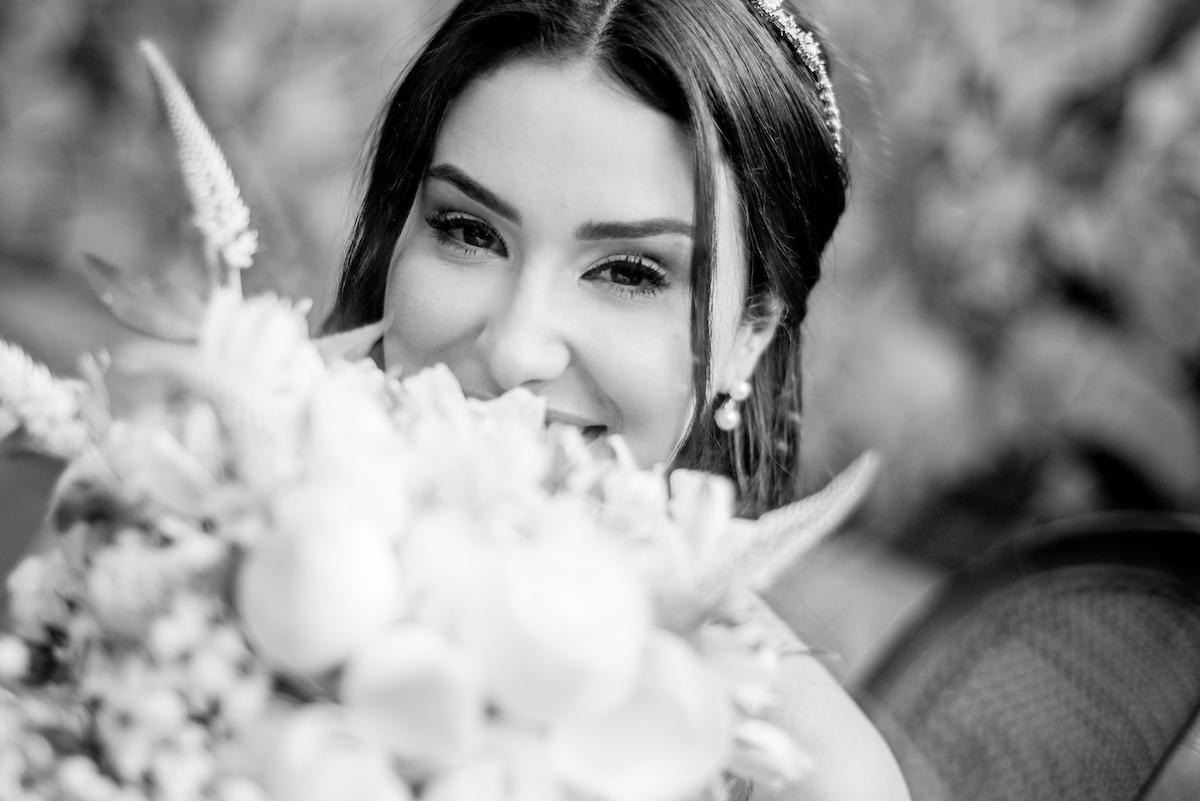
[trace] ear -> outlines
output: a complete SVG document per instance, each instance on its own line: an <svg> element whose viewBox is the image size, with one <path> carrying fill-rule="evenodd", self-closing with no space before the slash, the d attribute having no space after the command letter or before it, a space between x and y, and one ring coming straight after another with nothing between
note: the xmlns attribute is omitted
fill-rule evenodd
<svg viewBox="0 0 1200 801"><path fill-rule="evenodd" d="M744 318L736 331L732 348L722 374L718 375L715 389L719 392L728 392L733 385L740 381L749 381L761 357L775 336L781 317L782 311L779 302L772 302L767 316L757 316L753 319Z"/></svg>

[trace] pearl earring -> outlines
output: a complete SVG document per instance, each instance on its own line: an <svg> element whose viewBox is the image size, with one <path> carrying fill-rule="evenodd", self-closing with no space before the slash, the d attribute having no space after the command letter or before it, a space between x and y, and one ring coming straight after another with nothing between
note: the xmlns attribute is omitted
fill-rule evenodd
<svg viewBox="0 0 1200 801"><path fill-rule="evenodd" d="M742 417L739 407L740 403L748 398L751 393L751 386L749 382L744 380L736 383L730 388L727 399L717 410L714 415L714 420L718 428L724 431L732 431L740 425Z"/></svg>

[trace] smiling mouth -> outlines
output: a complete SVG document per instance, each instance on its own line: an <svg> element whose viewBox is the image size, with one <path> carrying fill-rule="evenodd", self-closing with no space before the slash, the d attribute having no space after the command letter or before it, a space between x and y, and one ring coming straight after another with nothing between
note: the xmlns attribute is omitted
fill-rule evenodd
<svg viewBox="0 0 1200 801"><path fill-rule="evenodd" d="M608 426L593 423L587 419L566 413L553 410L548 410L546 414L546 425L556 424L570 426L580 430L586 440L591 441L597 439L608 432Z"/></svg>

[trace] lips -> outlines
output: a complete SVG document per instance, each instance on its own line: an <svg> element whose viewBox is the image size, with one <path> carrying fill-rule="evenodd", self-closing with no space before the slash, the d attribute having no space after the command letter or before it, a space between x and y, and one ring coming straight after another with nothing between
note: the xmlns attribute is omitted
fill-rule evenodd
<svg viewBox="0 0 1200 801"><path fill-rule="evenodd" d="M571 426L580 430L586 440L591 441L609 433L607 425L597 423L590 419L579 415L556 409L547 409L545 421L547 425L555 424ZM490 401L498 397L496 394L470 391L464 392L470 398L481 401Z"/></svg>
<svg viewBox="0 0 1200 801"><path fill-rule="evenodd" d="M556 423L573 426L578 428L585 429L591 427L602 427L590 420L579 416L553 409L548 409L546 415L546 420L547 424Z"/></svg>
<svg viewBox="0 0 1200 801"><path fill-rule="evenodd" d="M546 420L547 424L553 424L568 425L580 429L586 440L591 441L603 436L608 430L607 425L597 424L585 418L557 410L547 410Z"/></svg>

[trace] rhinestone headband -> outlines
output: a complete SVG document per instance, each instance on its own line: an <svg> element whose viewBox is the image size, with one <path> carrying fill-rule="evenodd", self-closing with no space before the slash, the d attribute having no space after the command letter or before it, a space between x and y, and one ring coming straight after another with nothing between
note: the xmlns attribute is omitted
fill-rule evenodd
<svg viewBox="0 0 1200 801"><path fill-rule="evenodd" d="M749 4L759 12L788 44L817 82L818 92L824 111L825 123L831 134L839 161L843 158L842 128L840 112L825 63L821 56L820 46L812 32L800 28L791 14L782 7L782 0L749 0Z"/></svg>

